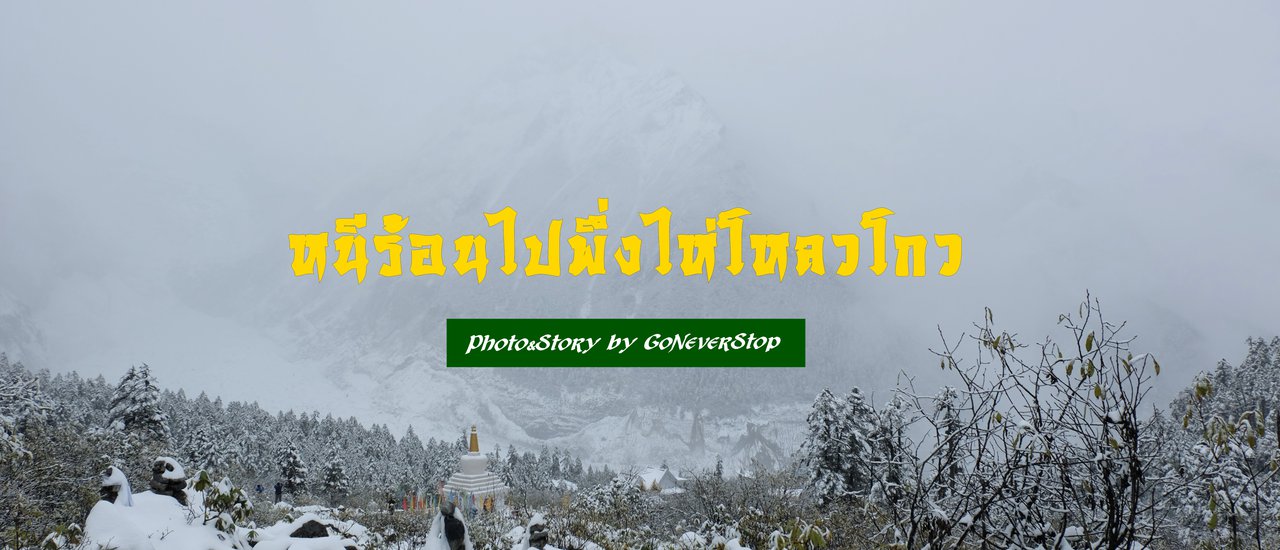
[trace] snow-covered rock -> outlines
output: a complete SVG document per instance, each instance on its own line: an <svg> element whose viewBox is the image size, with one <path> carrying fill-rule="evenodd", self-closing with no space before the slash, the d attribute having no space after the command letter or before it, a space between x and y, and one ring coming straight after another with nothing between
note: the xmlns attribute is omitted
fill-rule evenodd
<svg viewBox="0 0 1280 550"><path fill-rule="evenodd" d="M427 537L427 543L417 550L450 550L448 542L445 536L444 518L441 514L436 514ZM466 531L465 544L465 550L475 550L471 538L470 526L468 526ZM466 525L465 517L460 508L455 507L453 511L453 517L462 522L465 527Z"/></svg>
<svg viewBox="0 0 1280 550"><path fill-rule="evenodd" d="M165 479L170 480L186 480L185 470L177 460L169 457L158 457L156 460L157 463L161 463L165 464L163 472L159 475Z"/></svg>
<svg viewBox="0 0 1280 550"><path fill-rule="evenodd" d="M147 492L132 495L133 506L100 501L91 510L84 524L84 538L89 543L119 550L231 550L235 547L229 536L208 525L189 521L189 508L182 506L172 498Z"/></svg>
<svg viewBox="0 0 1280 550"><path fill-rule="evenodd" d="M104 490L104 493L108 491L116 496L114 502L119 505L129 507L133 506L133 497L131 487L126 475L119 469L114 466L110 466L101 480L101 486Z"/></svg>
<svg viewBox="0 0 1280 550"><path fill-rule="evenodd" d="M339 550L358 546L367 541L368 531L363 525L355 522L338 520L316 512L308 512L289 522L283 522L258 530L259 542L254 546L255 550ZM310 528L317 525L329 535L303 538L297 536L304 527Z"/></svg>

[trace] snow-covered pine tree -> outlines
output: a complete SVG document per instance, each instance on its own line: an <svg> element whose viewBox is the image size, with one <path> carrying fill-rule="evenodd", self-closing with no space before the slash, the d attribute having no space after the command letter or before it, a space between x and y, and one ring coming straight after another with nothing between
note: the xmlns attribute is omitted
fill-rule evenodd
<svg viewBox="0 0 1280 550"><path fill-rule="evenodd" d="M469 451L469 433L465 428L462 433L455 443L456 453L465 453Z"/></svg>
<svg viewBox="0 0 1280 550"><path fill-rule="evenodd" d="M427 479L436 480L444 480L457 471L460 455L456 448L455 444L441 440L439 441L432 439L427 446Z"/></svg>
<svg viewBox="0 0 1280 550"><path fill-rule="evenodd" d="M544 467L537 455L530 451L526 451L518 459L512 474L513 481L512 488L518 493L523 493L528 491L545 489L550 486L551 480L548 469Z"/></svg>
<svg viewBox="0 0 1280 550"><path fill-rule="evenodd" d="M944 386L934 401L934 425L937 431L935 437L940 459L940 466L934 474L938 491L937 498L944 498L952 492L961 473L962 459L960 447L961 429L962 428L956 401L958 397L957 391L952 386Z"/></svg>
<svg viewBox="0 0 1280 550"><path fill-rule="evenodd" d="M166 442L168 438L168 419L159 406L160 391L148 367L145 363L138 367L132 367L119 383L113 396L109 420L113 427L127 434L137 437L144 442Z"/></svg>
<svg viewBox="0 0 1280 550"><path fill-rule="evenodd" d="M878 494L884 498L895 498L899 488L906 482L908 474L914 471L914 456L910 441L906 433L908 405L901 395L895 395L876 416L876 428L872 438L874 461L876 475L875 484L879 487Z"/></svg>
<svg viewBox="0 0 1280 550"><path fill-rule="evenodd" d="M171 454L172 450L169 445L170 431L168 424L168 416L161 405L161 393L147 365L143 364L139 367L131 367L113 391L107 415L109 429L120 435L113 443L110 453L116 466L120 467L130 478L145 479L150 477L150 467L154 457Z"/></svg>
<svg viewBox="0 0 1280 550"><path fill-rule="evenodd" d="M856 493L864 495L870 490L877 476L874 463L875 451L872 435L876 430L877 415L875 411L866 401L860 389L854 386L845 400L843 409L846 416L845 424L847 431L846 435L848 439L847 454L844 466L844 473L847 489Z"/></svg>
<svg viewBox="0 0 1280 550"><path fill-rule="evenodd" d="M540 468L549 474L551 469L551 451L547 446L543 445L540 450L537 459Z"/></svg>
<svg viewBox="0 0 1280 550"><path fill-rule="evenodd" d="M335 506L348 496L351 488L344 461L339 455L334 454L324 467L322 479L322 490L328 498L331 505Z"/></svg>
<svg viewBox="0 0 1280 550"><path fill-rule="evenodd" d="M211 471L220 468L224 463L225 459L222 442L216 438L211 427L207 425L201 425L188 435L182 446L182 454L190 465L199 470Z"/></svg>
<svg viewBox="0 0 1280 550"><path fill-rule="evenodd" d="M513 486L515 473L517 469L519 461L519 456L514 446L509 444L506 457L499 469L499 475L508 486Z"/></svg>
<svg viewBox="0 0 1280 550"><path fill-rule="evenodd" d="M399 441L400 458L395 465L400 471L395 476L404 479L417 479L426 470L427 457L425 449L421 440L416 434L412 426L409 426L404 437Z"/></svg>
<svg viewBox="0 0 1280 550"><path fill-rule="evenodd" d="M291 442L288 446L282 448L277 456L277 465L281 476L280 481L283 485L283 489L290 494L296 494L306 490L308 469L300 454L298 447Z"/></svg>
<svg viewBox="0 0 1280 550"><path fill-rule="evenodd" d="M800 461L808 472L811 485L822 502L828 503L845 497L850 491L845 474L849 442L846 417L843 404L835 398L829 389L824 389L817 397L807 418L808 432L800 450Z"/></svg>
<svg viewBox="0 0 1280 550"><path fill-rule="evenodd" d="M376 457L376 466L370 470L371 477L370 484L383 490L401 490L400 484L404 481L405 466L397 441L386 425L375 425L370 428L368 453L370 457Z"/></svg>
<svg viewBox="0 0 1280 550"><path fill-rule="evenodd" d="M7 357L0 353L0 459L24 457L29 454L23 443L21 433L28 419L42 417L51 406L41 392L37 380L29 375L20 365L10 366Z"/></svg>
<svg viewBox="0 0 1280 550"><path fill-rule="evenodd" d="M542 456L536 456L531 453L526 453L522 458L522 462L526 471L525 482L526 486L531 489L542 490L550 487L552 479L550 474L549 461L549 454L545 445L542 449Z"/></svg>

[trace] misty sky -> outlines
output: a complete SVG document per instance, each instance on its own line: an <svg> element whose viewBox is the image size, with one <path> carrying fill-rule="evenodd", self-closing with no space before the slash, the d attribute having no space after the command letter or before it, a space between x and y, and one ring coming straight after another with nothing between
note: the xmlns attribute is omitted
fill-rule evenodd
<svg viewBox="0 0 1280 550"><path fill-rule="evenodd" d="M1274 2L983 3L819 2L499 2L470 7L447 2L190 2L114 3L5 2L0 16L0 288L27 307L46 339L48 367L120 373L129 361L146 361L160 337L151 329L186 316L161 288L192 267L230 276L288 278L284 235L331 224L335 197L358 197L362 186L391 182L412 167L445 111L495 82L533 56L571 55L584 49L603 49L640 66L670 69L701 95L725 126L727 142L774 209L799 228L834 233L854 230L860 211L891 206L903 224L965 235L966 253L960 276L946 280L832 279L829 284L859 284L919 336L922 355L935 325L961 331L989 305L1034 339L1090 289L1156 347L1193 354L1178 380L1218 357L1238 360L1246 335L1280 335L1280 246L1280 6ZM92 360L107 340L122 347L111 362ZM280 251L276 265L247 259L260 250Z"/></svg>

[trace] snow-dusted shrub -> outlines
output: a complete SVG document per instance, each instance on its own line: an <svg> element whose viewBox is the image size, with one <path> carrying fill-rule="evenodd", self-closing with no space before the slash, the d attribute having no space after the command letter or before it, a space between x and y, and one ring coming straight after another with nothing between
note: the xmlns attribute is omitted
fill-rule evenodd
<svg viewBox="0 0 1280 550"><path fill-rule="evenodd" d="M576 493L573 498L574 505L594 518L622 527L630 527L639 523L650 511L651 503L635 484L629 481L628 476L620 476L607 483Z"/></svg>
<svg viewBox="0 0 1280 550"><path fill-rule="evenodd" d="M225 477L218 481L214 482L208 472L202 470L195 476L191 487L202 494L199 508L202 522L207 525L212 525L219 530L234 535L238 526L249 520L253 512L253 504L245 491L233 485L229 479Z"/></svg>
<svg viewBox="0 0 1280 550"><path fill-rule="evenodd" d="M48 393L49 378L47 373L31 373L20 363L10 363L4 354L0 353L0 493L0 544L25 548L37 547L53 532L83 520L85 511L97 497L96 472L100 466L94 452L103 442L97 437L85 434L81 425L66 419L63 408Z"/></svg>
<svg viewBox="0 0 1280 550"><path fill-rule="evenodd" d="M58 526L42 540L39 546L39 550L76 550L82 548L83 529L77 524L73 523L65 526Z"/></svg>
<svg viewBox="0 0 1280 550"><path fill-rule="evenodd" d="M362 516L360 521L366 526L372 535L376 535L378 543L376 547L381 548L417 548L427 543L429 533L436 514L397 511L393 512L369 512Z"/></svg>
<svg viewBox="0 0 1280 550"><path fill-rule="evenodd" d="M1268 417L1259 401L1237 413L1215 405L1211 399L1216 390L1212 378L1201 375L1193 385L1182 421L1184 427L1199 437L1177 463L1177 473L1189 482L1190 490L1183 493L1181 513L1206 528L1214 542L1232 548L1248 545L1264 548L1280 543L1280 444L1280 410L1271 411L1273 437L1268 438Z"/></svg>
<svg viewBox="0 0 1280 550"><path fill-rule="evenodd" d="M831 531L817 524L812 524L804 520L796 518L782 528L771 533L769 537L768 550L813 550L827 547L831 535Z"/></svg>
<svg viewBox="0 0 1280 550"><path fill-rule="evenodd" d="M909 387L899 390L910 411L927 433L912 454L918 457L896 499L883 502L890 519L882 534L884 542L906 549L973 546L1045 548L1078 547L1127 548L1148 546L1161 534L1165 495L1178 489L1178 483L1148 475L1165 452L1147 425L1150 408L1145 399L1161 366L1151 355L1130 353L1131 339L1121 336L1123 325L1105 322L1096 301L1086 299L1077 313L1058 317L1068 337L1060 343L1050 340L1028 347L1010 332L997 330L990 310L973 335L954 344L944 341L939 354L942 369L953 374L957 384L937 395L919 395ZM974 344L976 353L967 360L960 355L960 344Z"/></svg>
<svg viewBox="0 0 1280 550"><path fill-rule="evenodd" d="M475 550L510 550L515 542L507 536L514 530L521 527L520 522L508 514L502 513L479 513L469 518L467 525L470 537Z"/></svg>

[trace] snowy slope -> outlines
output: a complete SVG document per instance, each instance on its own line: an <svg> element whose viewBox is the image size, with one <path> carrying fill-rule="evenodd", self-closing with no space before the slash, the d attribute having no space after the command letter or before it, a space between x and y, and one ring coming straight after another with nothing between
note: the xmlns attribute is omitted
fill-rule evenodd
<svg viewBox="0 0 1280 550"><path fill-rule="evenodd" d="M892 322L855 325L848 311L858 305L863 319L876 319L875 307L854 302L856 285L849 281L738 276L719 271L714 282L646 271L634 276L535 278L502 275L493 264L483 286L460 277L383 279L372 275L362 284L330 274L323 283L290 276L283 229L277 238L259 238L264 247L226 258L188 258L154 269L132 269L129 277L98 280L87 274L68 275L38 317L59 328L60 354L51 368L116 377L132 364L147 362L165 386L222 396L226 400L256 400L269 409L317 410L389 425L397 434L412 424L423 437L452 438L469 424L482 424L485 444L563 445L603 463L644 463L678 457L695 408L708 425L707 447L689 458L706 462L735 448L750 422L762 426L774 421L761 409L807 403L821 386L883 383L896 368L902 337ZM702 231L702 218L739 205L750 210L748 232L797 230L801 223L758 192L762 186L736 154L728 130L705 99L678 75L663 69L638 66L601 52L574 56L548 56L520 64L423 123L424 148L400 170L330 198L307 197L310 223L286 228L294 233L331 230L332 219L366 211L375 225L381 214L395 212L411 216L409 232L494 235L481 214L510 205L519 212L517 237L545 232L548 220L593 214L597 197L610 197L610 237L644 235L646 268L655 264L653 236L636 215L664 205L673 211L674 231ZM802 371L769 369L447 370L443 363L443 320L467 316L514 317L803 317L808 319L809 367ZM637 416L663 420L663 429L628 427L623 419ZM222 197L217 211L234 211L245 197ZM197 218L213 218L193 199L183 212ZM498 238L491 238L489 258L499 258Z"/></svg>
<svg viewBox="0 0 1280 550"><path fill-rule="evenodd" d="M6 353L11 361L29 363L35 365L41 364L47 356L47 352L44 335L32 320L29 308L10 293L0 289L0 352Z"/></svg>
<svg viewBox="0 0 1280 550"><path fill-rule="evenodd" d="M258 324L344 391L344 402L398 429L411 424L421 433L452 436L460 427L479 422L496 442L561 444L602 454L600 461L623 462L677 451L666 437L612 436L610 423L651 405L672 408L706 406L711 418L751 418L755 411L742 403L807 400L815 383L775 384L768 380L840 381L852 371L830 359L846 355L858 339L829 337L831 333L848 332L835 305L852 301L852 287L794 279L780 286L775 279L717 273L715 285L677 275L657 276L649 269L635 276L535 278L502 275L494 262L483 286L459 277L383 279L371 276L359 287L351 279L281 280L248 322ZM595 197L610 197L610 237L639 233L652 243L651 230L641 227L637 213L665 206L673 210L675 230L701 231L702 218L738 205L754 211L747 228L757 231L780 229L776 212L756 197L751 180L727 143L725 127L702 97L671 71L637 67L606 54L592 53L580 57L540 59L502 75L460 106L431 121L425 130L434 136L401 181L382 182L339 198L331 212L403 213L411 216L410 230L448 234L492 233L481 215L509 205L519 211L517 238L546 231L547 220L594 214ZM810 318L813 368L800 371L553 370L451 371L443 368L443 319L462 316L532 317L793 316ZM868 350L888 340L864 330ZM490 258L501 258L497 237L490 241ZM655 264L656 247L647 246L646 267ZM520 247L516 259L523 265L528 254Z"/></svg>

